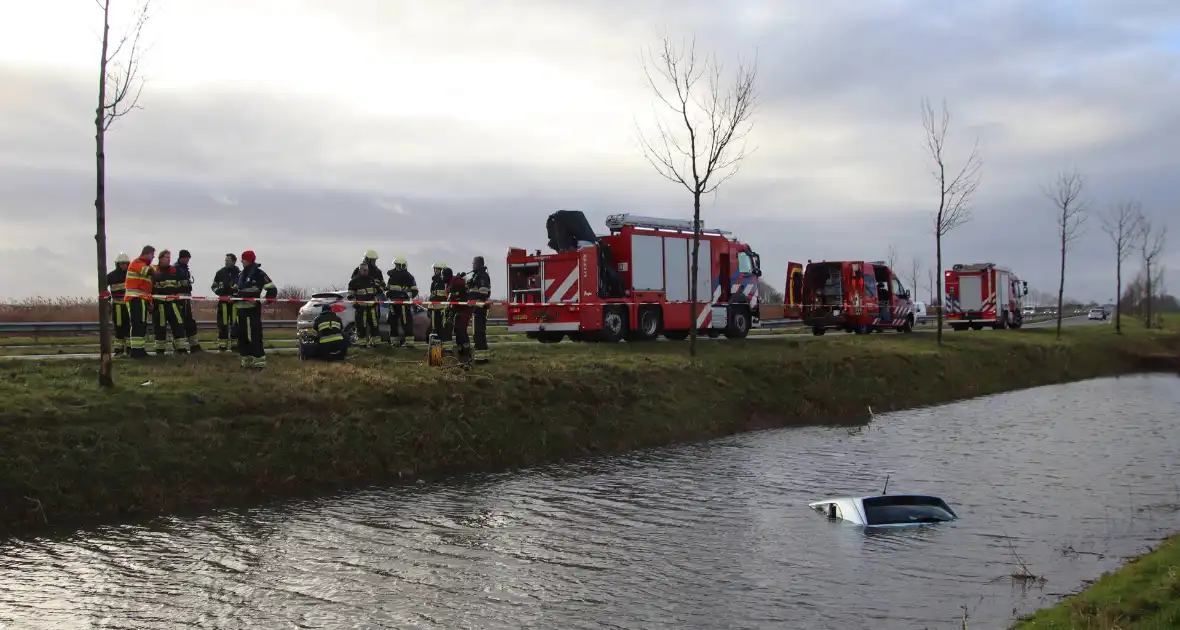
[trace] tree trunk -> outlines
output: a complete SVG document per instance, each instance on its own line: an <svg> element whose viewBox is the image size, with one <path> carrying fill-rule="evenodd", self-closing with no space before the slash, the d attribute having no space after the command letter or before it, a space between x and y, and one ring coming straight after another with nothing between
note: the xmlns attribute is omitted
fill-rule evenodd
<svg viewBox="0 0 1180 630"><path fill-rule="evenodd" d="M690 325L689 338L689 353L692 358L696 356L696 342L698 334L697 327L697 313L698 295L697 291L699 267L698 263L700 232L700 186L694 191L693 238L693 245L691 257L690 282L690 312L689 321Z"/></svg>
<svg viewBox="0 0 1180 630"><path fill-rule="evenodd" d="M1066 254L1067 244L1066 231L1064 223L1069 219L1063 215L1063 223L1061 237L1061 257L1059 287L1057 302L1056 325L1056 339L1059 340L1061 336L1061 331L1063 314L1062 310L1063 304L1064 279L1066 264Z"/></svg>
<svg viewBox="0 0 1180 630"><path fill-rule="evenodd" d="M104 4L104 30L101 51L98 104L96 111L96 196L95 200L96 220L96 230L97 276L99 296L107 290L106 278L107 272L105 222L105 151L104 146L105 104L107 73L107 58L109 42L109 0ZM109 297L98 299L100 335L100 362L98 376L98 385L103 388L114 387L113 371L110 308L113 299Z"/></svg>
<svg viewBox="0 0 1180 630"><path fill-rule="evenodd" d="M1152 303L1154 295L1151 273L1151 266L1148 262L1145 266L1146 277L1145 282L1145 296L1146 300L1145 309L1145 327L1149 329L1152 327Z"/></svg>
<svg viewBox="0 0 1180 630"><path fill-rule="evenodd" d="M945 304L945 296L941 282L943 281L942 272L941 228L941 213L940 211L939 223L936 227L936 272L934 289L937 289L939 297L938 303L936 337L938 346L942 346Z"/></svg>
<svg viewBox="0 0 1180 630"><path fill-rule="evenodd" d="M1119 246L1118 257L1116 264L1116 307L1115 320L1116 334L1121 335L1121 298L1122 294L1121 287L1121 276L1122 248Z"/></svg>

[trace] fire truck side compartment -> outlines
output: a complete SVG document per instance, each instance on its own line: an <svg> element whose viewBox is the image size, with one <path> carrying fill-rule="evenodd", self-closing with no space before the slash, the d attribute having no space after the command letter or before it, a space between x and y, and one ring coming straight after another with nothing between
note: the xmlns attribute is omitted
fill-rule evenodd
<svg viewBox="0 0 1180 630"><path fill-rule="evenodd" d="M960 309L965 313L977 313L982 310L983 301L982 294L982 278L980 274L975 273L971 274L961 274L958 279L959 283Z"/></svg>

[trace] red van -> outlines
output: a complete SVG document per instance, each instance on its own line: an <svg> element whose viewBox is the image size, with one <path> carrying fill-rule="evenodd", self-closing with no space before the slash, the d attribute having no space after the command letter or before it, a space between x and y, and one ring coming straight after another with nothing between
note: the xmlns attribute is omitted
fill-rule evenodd
<svg viewBox="0 0 1180 630"><path fill-rule="evenodd" d="M823 335L829 329L839 329L860 334L882 331L888 327L904 333L912 332L915 318L911 295L884 261L808 261L803 277L802 315L804 326L810 326L814 335Z"/></svg>

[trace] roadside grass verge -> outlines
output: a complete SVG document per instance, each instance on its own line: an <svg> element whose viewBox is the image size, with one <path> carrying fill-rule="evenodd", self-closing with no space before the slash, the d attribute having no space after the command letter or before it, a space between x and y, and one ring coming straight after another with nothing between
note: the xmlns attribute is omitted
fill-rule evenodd
<svg viewBox="0 0 1180 630"><path fill-rule="evenodd" d="M1180 628L1180 533L1167 539L1153 550L1130 561L1115 571L1107 573L1081 592L1021 620L1013 626L1012 630L1171 630Z"/></svg>
<svg viewBox="0 0 1180 630"><path fill-rule="evenodd" d="M362 352L343 364L305 363L290 355L273 354L264 373L242 373L234 355L167 356L143 362L119 360L114 390L97 389L94 361L0 362L0 450L0 528L9 529L63 521L171 511L471 471L500 470L564 459L710 438L753 429L809 424L864 424L868 405L878 412L934 404L1015 389L1143 370L1144 357L1176 352L1176 334L1130 328L1120 337L1103 326L1076 326L1056 343L1051 329L948 335L941 351L930 334L850 335L808 342L787 335L771 340L699 344L697 360L689 359L683 343L522 345L498 348L492 363L467 373L454 367L430 368L424 364L424 348L416 352Z"/></svg>

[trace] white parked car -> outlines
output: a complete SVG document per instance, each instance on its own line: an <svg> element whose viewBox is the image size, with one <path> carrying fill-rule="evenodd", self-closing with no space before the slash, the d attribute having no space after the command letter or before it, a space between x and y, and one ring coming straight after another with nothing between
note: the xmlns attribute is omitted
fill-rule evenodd
<svg viewBox="0 0 1180 630"><path fill-rule="evenodd" d="M1090 309L1087 315L1087 320L1105 320L1109 317L1105 309L1096 308L1094 309Z"/></svg>
<svg viewBox="0 0 1180 630"><path fill-rule="evenodd" d="M347 290L314 293L306 304L302 306L297 316L297 332L312 328L315 319L325 307L331 308L340 318L344 328L344 333L352 345L357 343L354 306L347 298ZM414 341L426 341L428 337L429 319L428 310L419 304L411 304L414 336ZM388 341L390 334L388 323L388 305L379 304L379 329L382 340Z"/></svg>
<svg viewBox="0 0 1180 630"><path fill-rule="evenodd" d="M913 302L913 312L916 324L925 324L936 319L934 316L930 315L927 309L926 303L922 302Z"/></svg>

